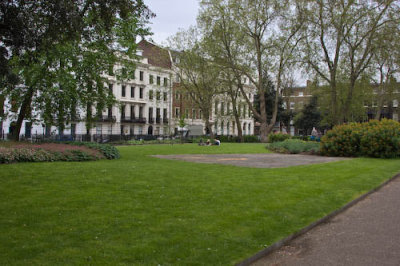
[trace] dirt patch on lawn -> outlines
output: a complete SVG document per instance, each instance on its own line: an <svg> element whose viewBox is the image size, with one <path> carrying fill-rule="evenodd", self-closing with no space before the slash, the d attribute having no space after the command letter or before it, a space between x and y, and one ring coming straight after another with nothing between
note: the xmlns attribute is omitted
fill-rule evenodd
<svg viewBox="0 0 400 266"><path fill-rule="evenodd" d="M327 157L311 155L289 154L281 154L272 153L268 154L219 154L193 155L189 154L181 155L153 155L153 157L162 158L162 159L179 160L190 162L202 163L219 164L232 165L237 166L259 168L281 168L293 166L325 163L352 159L351 158L333 157Z"/></svg>

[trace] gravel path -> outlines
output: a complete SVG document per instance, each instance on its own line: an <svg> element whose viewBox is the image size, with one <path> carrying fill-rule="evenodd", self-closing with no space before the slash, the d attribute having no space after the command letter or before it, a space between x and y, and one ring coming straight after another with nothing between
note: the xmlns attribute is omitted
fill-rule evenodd
<svg viewBox="0 0 400 266"><path fill-rule="evenodd" d="M220 164L259 168L279 168L293 166L303 165L324 163L344 160L348 160L350 158L328 157L310 155L288 154L279 154L272 153L268 154L209 154L205 155L201 154L197 155L190 154L180 155L154 155L154 157L166 159L181 160L190 162L205 163Z"/></svg>

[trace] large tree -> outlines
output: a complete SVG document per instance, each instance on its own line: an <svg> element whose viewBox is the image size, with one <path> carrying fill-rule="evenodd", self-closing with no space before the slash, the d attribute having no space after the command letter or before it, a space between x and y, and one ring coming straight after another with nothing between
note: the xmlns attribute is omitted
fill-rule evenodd
<svg viewBox="0 0 400 266"><path fill-rule="evenodd" d="M47 122L58 121L54 124L62 127L70 114L75 112L77 108L87 107L87 121L90 128L92 104L103 106L112 102L113 97L106 97L105 74L110 67L117 64L122 66L116 74L119 78L130 75L134 69L134 61L136 46L136 36L145 35L149 33L145 25L146 20L153 15L144 4L142 0L101 0L63 1L59 0L41 1L2 1L0 6L1 12L0 26L1 30L0 40L1 60L5 63L1 71L3 80L11 72L18 76L20 85L3 87L2 94L12 98L19 109L14 139L18 140L22 121L31 115L32 106L39 107L47 113L49 118ZM17 29L19 34L14 34Z"/></svg>
<svg viewBox="0 0 400 266"><path fill-rule="evenodd" d="M352 105L355 99L355 93L360 79L370 65L377 48L380 44L382 35L378 34L387 26L390 21L398 21L398 1L394 0L374 1L366 1L344 0L339 1L321 0L304 0L297 2L299 22L303 23L301 44L303 61L311 72L318 74L324 84L327 84L325 93L330 95L330 123L335 124L352 120Z"/></svg>
<svg viewBox="0 0 400 266"><path fill-rule="evenodd" d="M181 88L188 94L191 99L194 106L200 109L202 113L202 118L205 123L206 131L213 137L212 125L210 120L212 112L212 106L213 100L220 92L221 83L220 80L220 74L218 66L209 59L207 53L204 49L203 43L204 39L195 27L192 27L187 30L182 30L169 39L169 44L174 51L173 54L177 59L174 68L175 73L179 76Z"/></svg>
<svg viewBox="0 0 400 266"><path fill-rule="evenodd" d="M301 25L291 18L295 9L290 6L290 1L279 1L269 0L265 1L225 0L203 0L201 3L202 11L198 17L206 36L210 36L215 44L213 55L217 62L231 68L236 75L237 79L244 77L248 78L256 89L256 93L260 96L259 100L260 110L256 109L243 86L239 87L245 100L249 106L254 116L260 123L261 141L267 141L267 136L272 130L277 119L278 107L278 99L285 74L293 64L294 54L298 39L298 32ZM272 104L273 114L269 120L266 111L265 93L265 75L271 76L275 87L278 92Z"/></svg>

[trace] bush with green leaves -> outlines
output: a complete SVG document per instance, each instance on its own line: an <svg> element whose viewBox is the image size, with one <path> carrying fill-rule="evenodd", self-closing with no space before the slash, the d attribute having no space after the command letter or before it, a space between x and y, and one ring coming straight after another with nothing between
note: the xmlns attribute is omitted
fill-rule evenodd
<svg viewBox="0 0 400 266"><path fill-rule="evenodd" d="M288 134L278 133L272 133L274 134L269 134L268 138L268 142L271 143L277 142L281 142L287 139L291 138L292 137Z"/></svg>
<svg viewBox="0 0 400 266"><path fill-rule="evenodd" d="M111 145L107 144L102 144L94 142L63 142L63 143L80 146L86 146L86 147L100 151L104 156L105 158L110 159L116 159L120 158L120 154L117 148Z"/></svg>
<svg viewBox="0 0 400 266"><path fill-rule="evenodd" d="M321 141L321 153L325 155L334 156L339 156L352 157L361 156L383 158L391 158L400 156L400 123L392 120L384 119L382 121L372 120L370 122L360 123L353 123L337 126L336 126L323 137Z"/></svg>
<svg viewBox="0 0 400 266"><path fill-rule="evenodd" d="M288 153L292 154L305 153L318 154L319 152L320 144L316 142L302 141L303 140L293 139L286 139L286 140L279 142L274 142L267 145L267 148L273 151L281 153Z"/></svg>

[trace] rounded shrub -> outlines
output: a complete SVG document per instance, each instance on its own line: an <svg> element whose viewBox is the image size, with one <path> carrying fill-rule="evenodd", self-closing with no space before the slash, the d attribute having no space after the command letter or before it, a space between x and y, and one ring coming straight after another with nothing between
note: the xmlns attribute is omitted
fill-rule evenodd
<svg viewBox="0 0 400 266"><path fill-rule="evenodd" d="M272 134L269 134L268 137L268 142L271 143L277 142L281 142L287 139L291 138L292 137L288 134L276 133Z"/></svg>
<svg viewBox="0 0 400 266"><path fill-rule="evenodd" d="M384 119L382 121L372 120L370 122L360 123L352 123L344 125L336 126L323 137L321 141L321 154L332 156L343 156L350 157L361 156L387 158L396 157L400 155L400 123L392 120Z"/></svg>

